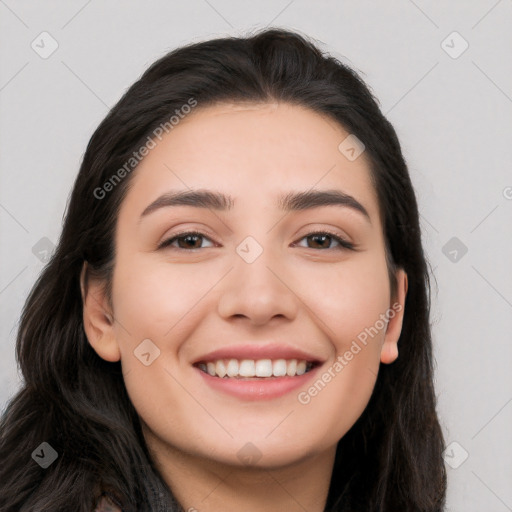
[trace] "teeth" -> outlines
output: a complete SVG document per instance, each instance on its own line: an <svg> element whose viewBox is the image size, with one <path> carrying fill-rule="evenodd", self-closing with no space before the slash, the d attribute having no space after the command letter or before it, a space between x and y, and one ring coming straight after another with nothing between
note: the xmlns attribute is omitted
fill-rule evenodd
<svg viewBox="0 0 512 512"><path fill-rule="evenodd" d="M243 377L253 377L256 375L255 362L252 360L242 360L239 366L239 375Z"/></svg>
<svg viewBox="0 0 512 512"><path fill-rule="evenodd" d="M259 377L271 377L273 374L273 367L272 362L269 358L264 360L260 360L256 361L256 376Z"/></svg>
<svg viewBox="0 0 512 512"><path fill-rule="evenodd" d="M287 374L287 365L286 360L282 359L278 359L280 360L275 360L273 363L273 375L277 377L284 376Z"/></svg>
<svg viewBox="0 0 512 512"><path fill-rule="evenodd" d="M217 361L215 368L216 374L221 378L227 375L227 371L226 366L225 366L223 361Z"/></svg>
<svg viewBox="0 0 512 512"><path fill-rule="evenodd" d="M207 365L207 371L209 375L214 376L216 375L216 367L215 363L211 362L208 362Z"/></svg>
<svg viewBox="0 0 512 512"><path fill-rule="evenodd" d="M230 359L227 365L227 376L230 377L235 377L239 375L239 364L237 360L233 359Z"/></svg>
<svg viewBox="0 0 512 512"><path fill-rule="evenodd" d="M290 361L289 361L287 365L287 375L290 376L294 376L296 373L297 365L297 361L298 360L294 359Z"/></svg>
<svg viewBox="0 0 512 512"><path fill-rule="evenodd" d="M269 359L253 360L246 359L242 360L231 359L227 360L219 360L198 364L199 369L212 376L216 376L222 378L226 377L233 378L252 378L256 377L261 378L290 376L290 377L303 375L313 367L312 363L304 360L300 360L292 359L288 360L282 359L273 360Z"/></svg>

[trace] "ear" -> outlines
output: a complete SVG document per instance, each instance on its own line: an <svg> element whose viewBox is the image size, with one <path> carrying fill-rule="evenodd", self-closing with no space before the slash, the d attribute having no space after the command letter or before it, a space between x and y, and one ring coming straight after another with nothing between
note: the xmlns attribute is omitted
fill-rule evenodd
<svg viewBox="0 0 512 512"><path fill-rule="evenodd" d="M87 266L87 262L84 262L80 277L80 283L83 306L83 324L86 335L90 344L99 356L106 361L115 362L120 360L121 356L117 341L115 334L113 316L110 310L104 288L104 283L96 279L90 279L88 275Z"/></svg>
<svg viewBox="0 0 512 512"><path fill-rule="evenodd" d="M389 319L384 340L381 351L381 362L387 364L394 362L398 356L398 349L397 344L401 332L405 309L405 302L408 286L407 275L403 269L398 269L396 273L397 289L396 295L387 313Z"/></svg>

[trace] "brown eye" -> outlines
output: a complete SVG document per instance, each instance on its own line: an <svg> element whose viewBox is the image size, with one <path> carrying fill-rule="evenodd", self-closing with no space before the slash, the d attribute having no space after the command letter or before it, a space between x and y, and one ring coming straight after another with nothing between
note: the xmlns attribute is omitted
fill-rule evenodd
<svg viewBox="0 0 512 512"><path fill-rule="evenodd" d="M205 240L211 242L203 233L197 232L186 232L173 237L163 242L159 245L159 249L169 247L186 250L199 249L204 248L201 243ZM212 244L210 247L214 246Z"/></svg>
<svg viewBox="0 0 512 512"><path fill-rule="evenodd" d="M333 238L329 235L323 234L314 234L316 235L311 235L307 237L308 239L312 241L312 247L315 248L320 248L324 249L326 248L330 248L331 243Z"/></svg>
<svg viewBox="0 0 512 512"><path fill-rule="evenodd" d="M354 245L340 237L331 233L325 232L314 232L316 233L311 233L302 238L301 240L308 240L306 247L316 249L320 249L324 250L331 249L353 249ZM334 242L334 247L330 246Z"/></svg>
<svg viewBox="0 0 512 512"><path fill-rule="evenodd" d="M200 248L201 246L202 239L201 235L194 234L185 235L175 238L178 242L178 247L186 249L191 249Z"/></svg>

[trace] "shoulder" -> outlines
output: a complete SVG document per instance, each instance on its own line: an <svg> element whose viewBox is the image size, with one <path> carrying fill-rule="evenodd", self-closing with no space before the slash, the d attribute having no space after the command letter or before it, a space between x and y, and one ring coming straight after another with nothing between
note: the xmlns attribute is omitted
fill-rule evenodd
<svg viewBox="0 0 512 512"><path fill-rule="evenodd" d="M106 495L102 495L99 499L93 512L122 512L122 509L118 506Z"/></svg>

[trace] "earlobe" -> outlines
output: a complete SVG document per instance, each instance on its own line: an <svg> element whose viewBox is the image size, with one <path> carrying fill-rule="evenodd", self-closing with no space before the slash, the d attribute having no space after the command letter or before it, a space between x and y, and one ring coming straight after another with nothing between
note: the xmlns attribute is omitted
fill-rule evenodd
<svg viewBox="0 0 512 512"><path fill-rule="evenodd" d="M389 342L390 341L385 341L382 347L381 354L381 362L385 364L389 364L395 361L398 357L398 350L397 343Z"/></svg>
<svg viewBox="0 0 512 512"><path fill-rule="evenodd" d="M106 361L115 362L120 360L121 356L115 333L113 316L109 309L108 303L104 288L104 283L97 280L93 280L89 279L87 269L87 262L84 262L80 277L80 284L83 306L83 324L85 333L90 344L99 356Z"/></svg>
<svg viewBox="0 0 512 512"><path fill-rule="evenodd" d="M384 342L381 349L381 362L385 364L393 363L398 357L398 348L397 344L401 333L405 309L405 301L407 293L408 285L407 275L403 269L399 269L396 274L397 284L397 291L396 296L387 313L389 319L386 331Z"/></svg>

